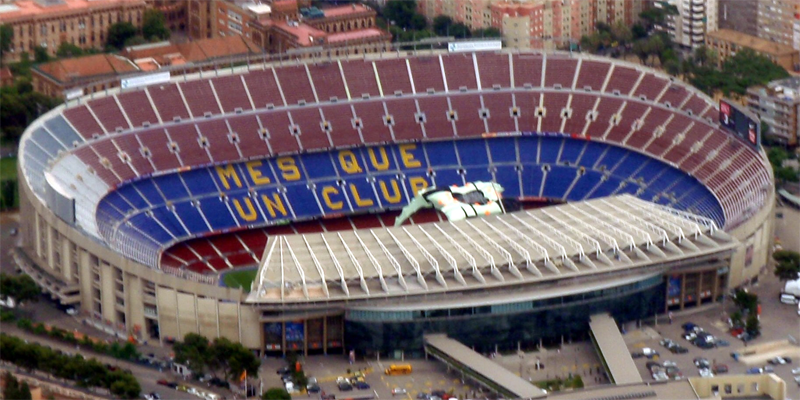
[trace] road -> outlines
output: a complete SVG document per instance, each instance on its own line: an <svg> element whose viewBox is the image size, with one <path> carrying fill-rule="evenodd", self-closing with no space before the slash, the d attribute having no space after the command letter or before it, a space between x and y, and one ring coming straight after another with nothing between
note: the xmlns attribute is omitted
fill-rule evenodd
<svg viewBox="0 0 800 400"><path fill-rule="evenodd" d="M11 325L5 324L3 328L4 333L26 339L30 342L34 342L57 349L69 354L80 353L89 358L94 358L103 363L115 366L124 369L130 370L138 380L142 388L142 393L158 392L162 398L180 400L198 400L198 397L187 393L174 390L156 383L160 379L175 380L169 373L162 373L157 370L136 364L115 359L111 357L90 352L84 352L76 349L76 347L44 337L37 336L21 330L15 326Z"/></svg>

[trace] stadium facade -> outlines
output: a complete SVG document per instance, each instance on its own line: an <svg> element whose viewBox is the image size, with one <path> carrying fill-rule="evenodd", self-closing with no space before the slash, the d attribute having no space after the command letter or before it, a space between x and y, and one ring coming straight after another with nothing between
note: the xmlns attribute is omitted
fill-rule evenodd
<svg viewBox="0 0 800 400"><path fill-rule="evenodd" d="M775 185L765 155L719 127L715 103L700 92L659 72L620 61L571 53L497 52L463 53L397 51L353 58L255 63L148 83L148 77L131 80L120 89L71 101L39 118L27 129L20 148L21 250L14 253L19 265L64 304L77 304L90 321L147 340L179 338L189 332L231 338L260 353L356 351L389 354L422 351L422 333L445 332L471 346L507 348L585 335L590 313L607 311L623 322L720 300L727 290L750 282L768 262ZM432 213L412 217L414 224L392 227L393 217L421 188L464 184L475 181L496 182L504 188L503 196L525 204L549 202L557 206L507 211L504 215L448 223ZM220 275L238 268L258 268L250 291L225 286Z"/></svg>

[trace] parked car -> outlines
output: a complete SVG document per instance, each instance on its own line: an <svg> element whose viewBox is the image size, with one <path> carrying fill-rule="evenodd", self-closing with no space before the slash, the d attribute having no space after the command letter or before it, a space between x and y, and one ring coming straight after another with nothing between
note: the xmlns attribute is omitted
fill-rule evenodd
<svg viewBox="0 0 800 400"><path fill-rule="evenodd" d="M677 365L674 361L666 360L662 362L663 367L667 368L668 367L676 367Z"/></svg>
<svg viewBox="0 0 800 400"><path fill-rule="evenodd" d="M764 372L763 368L757 367L752 367L746 370L746 374L761 374Z"/></svg>
<svg viewBox="0 0 800 400"><path fill-rule="evenodd" d="M763 368L763 372L766 373L770 373L774 372L774 370L773 366L769 365L765 365Z"/></svg>
<svg viewBox="0 0 800 400"><path fill-rule="evenodd" d="M712 377L715 375L707 368L702 368L700 369L699 370L699 375L702 377Z"/></svg>
<svg viewBox="0 0 800 400"><path fill-rule="evenodd" d="M782 357L778 356L768 360L768 364L769 363L773 365L783 365L790 364L792 360L788 357Z"/></svg>
<svg viewBox="0 0 800 400"><path fill-rule="evenodd" d="M361 381L359 381L354 384L355 388L359 390L363 390L370 389L370 385L365 382Z"/></svg>
<svg viewBox="0 0 800 400"><path fill-rule="evenodd" d="M308 393L317 393L321 391L321 389L319 385L315 382L316 383L308 383L308 384L306 388Z"/></svg>
<svg viewBox="0 0 800 400"><path fill-rule="evenodd" d="M800 375L800 367L796 368L793 368L791 371L793 375Z"/></svg>
<svg viewBox="0 0 800 400"><path fill-rule="evenodd" d="M393 396L396 395L406 394L407 393L406 389L398 387L396 387L391 390Z"/></svg>
<svg viewBox="0 0 800 400"><path fill-rule="evenodd" d="M688 332L686 333L685 333L681 336L686 340L691 342L694 341L697 337L697 335L693 332Z"/></svg>
<svg viewBox="0 0 800 400"><path fill-rule="evenodd" d="M715 374L719 374L728 373L728 366L723 364L716 364L713 368L712 370Z"/></svg>
<svg viewBox="0 0 800 400"><path fill-rule="evenodd" d="M340 391L349 391L353 389L353 387L348 380L342 377L338 377L340 378L337 378L337 387L338 387Z"/></svg>
<svg viewBox="0 0 800 400"><path fill-rule="evenodd" d="M715 345L718 347L728 347L730 344L731 343L726 340L718 339L715 341Z"/></svg>
<svg viewBox="0 0 800 400"><path fill-rule="evenodd" d="M648 361L646 364L646 368L652 372L654 368L661 368L662 366L661 364L655 361Z"/></svg>
<svg viewBox="0 0 800 400"><path fill-rule="evenodd" d="M708 360L706 358L698 357L693 360L694 365L699 368L701 369L705 369L709 368L710 364Z"/></svg>
<svg viewBox="0 0 800 400"><path fill-rule="evenodd" d="M288 366L284 366L276 371L278 375L285 375L291 373L291 371L289 367Z"/></svg>
<svg viewBox="0 0 800 400"><path fill-rule="evenodd" d="M733 337L740 338L740 337L744 332L744 328L738 327L736 328L732 328L730 331L730 333Z"/></svg>
<svg viewBox="0 0 800 400"><path fill-rule="evenodd" d="M669 349L673 354L685 354L689 352L689 351L686 347L678 345L676 346L674 346Z"/></svg>
<svg viewBox="0 0 800 400"><path fill-rule="evenodd" d="M659 353L655 350L651 348L647 348L647 347L642 349L642 354L646 357L650 359L654 357L659 355Z"/></svg>
<svg viewBox="0 0 800 400"><path fill-rule="evenodd" d="M665 381L669 380L669 378L665 372L661 371L657 372L652 374L652 378L656 381Z"/></svg>
<svg viewBox="0 0 800 400"><path fill-rule="evenodd" d="M693 330L699 326L691 322L687 322L682 325L683 330L688 332L689 331L695 331Z"/></svg>

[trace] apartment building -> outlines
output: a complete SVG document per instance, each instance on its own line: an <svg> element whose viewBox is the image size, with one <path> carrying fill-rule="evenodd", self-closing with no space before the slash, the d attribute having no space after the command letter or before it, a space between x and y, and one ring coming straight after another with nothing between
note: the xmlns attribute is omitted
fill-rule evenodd
<svg viewBox="0 0 800 400"><path fill-rule="evenodd" d="M768 137L790 146L796 146L800 141L800 126L798 122L798 113L800 113L800 78L793 77L771 82L766 86L751 87L747 91L747 102L748 108L769 126Z"/></svg>
<svg viewBox="0 0 800 400"><path fill-rule="evenodd" d="M186 30L187 22L188 1L184 0L146 0L151 7L162 12L165 17L166 26L173 32L182 32Z"/></svg>
<svg viewBox="0 0 800 400"><path fill-rule="evenodd" d="M706 41L706 34L718 30L718 5L717 0L666 0L654 2L654 7L663 9L667 12L664 23L656 28L668 33L674 42L686 48L693 49L704 45Z"/></svg>
<svg viewBox="0 0 800 400"><path fill-rule="evenodd" d="M792 46L796 49L800 49L800 0L719 0L719 28L733 30L774 42Z"/></svg>
<svg viewBox="0 0 800 400"><path fill-rule="evenodd" d="M719 56L719 61L723 62L729 57L734 55L742 49L749 48L762 55L789 71L797 71L800 67L800 52L791 46L770 41L735 31L725 29L714 32L708 34L706 41L706 46L716 51Z"/></svg>
<svg viewBox="0 0 800 400"><path fill-rule="evenodd" d="M62 43L71 43L83 49L101 48L105 45L108 28L114 23L126 21L137 27L141 27L143 14L148 6L145 0L22 0L0 4L0 24L9 25L13 30L12 48L2 56L8 62L18 61L23 52L32 53L37 45L46 48L51 55L55 55L58 48Z"/></svg>
<svg viewBox="0 0 800 400"><path fill-rule="evenodd" d="M631 25L638 21L639 14L648 5L642 0L574 0L567 2L559 0L540 0L521 2L504 0L492 2L489 6L491 20L490 24L502 32L508 46L523 48L553 48L569 41L578 41L583 36L594 32L599 21L611 25L618 23ZM458 0L422 0L424 1L445 2Z"/></svg>

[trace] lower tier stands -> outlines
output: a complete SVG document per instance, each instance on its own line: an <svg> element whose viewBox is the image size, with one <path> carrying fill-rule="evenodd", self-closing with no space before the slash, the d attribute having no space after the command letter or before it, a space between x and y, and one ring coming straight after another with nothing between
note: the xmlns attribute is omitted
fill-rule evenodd
<svg viewBox="0 0 800 400"><path fill-rule="evenodd" d="M268 159L198 169L148 178L124 185L104 198L97 207L102 232L135 230L164 245L180 242L190 237L284 222L332 218L355 213L380 212L402 208L416 192L426 187L460 185L472 181L495 181L505 188L504 196L514 198L546 198L562 201L578 201L590 198L627 193L649 200L710 217L720 226L724 225L724 215L718 201L698 180L657 160L616 146L557 135L541 136L503 137L357 148ZM353 229L353 224L340 220L329 222L335 229ZM240 241L229 241L219 245L223 252L237 249ZM691 190L692 196L681 196Z"/></svg>

